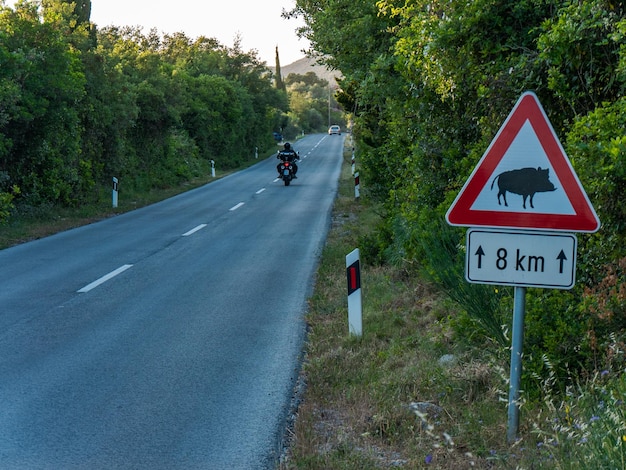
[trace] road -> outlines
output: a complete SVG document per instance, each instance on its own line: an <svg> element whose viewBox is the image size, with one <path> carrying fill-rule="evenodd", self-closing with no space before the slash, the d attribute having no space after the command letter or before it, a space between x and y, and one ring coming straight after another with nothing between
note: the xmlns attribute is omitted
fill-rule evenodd
<svg viewBox="0 0 626 470"><path fill-rule="evenodd" d="M305 334L306 301L311 292L318 259L327 234L340 171L343 137L322 135L305 136L294 145L302 158L298 178L287 188L276 178L276 158L269 158L245 170L157 204L0 252L0 469L272 469L278 457L287 412L297 378Z"/></svg>

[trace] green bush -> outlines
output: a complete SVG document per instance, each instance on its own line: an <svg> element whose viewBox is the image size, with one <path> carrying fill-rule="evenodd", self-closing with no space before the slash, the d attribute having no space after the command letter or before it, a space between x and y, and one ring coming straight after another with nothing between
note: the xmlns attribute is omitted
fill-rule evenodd
<svg viewBox="0 0 626 470"><path fill-rule="evenodd" d="M523 387L531 396L538 397L548 375L552 374L558 379L557 384L561 389L589 368L593 369L593 354L587 333L589 328L589 315L580 308L580 294L575 292L545 289L528 289L526 300ZM546 368L546 361L550 364L550 369Z"/></svg>
<svg viewBox="0 0 626 470"><path fill-rule="evenodd" d="M602 274L602 267L607 263L623 255L623 247L626 240L626 208L620 195L626 193L626 137L623 132L626 127L626 98L622 98L613 103L600 105L591 113L577 120L567 136L567 150L578 175L601 220L602 226L601 232L592 237L582 237L582 254L580 266L586 276L590 274L591 280L584 276L583 281L598 282Z"/></svg>

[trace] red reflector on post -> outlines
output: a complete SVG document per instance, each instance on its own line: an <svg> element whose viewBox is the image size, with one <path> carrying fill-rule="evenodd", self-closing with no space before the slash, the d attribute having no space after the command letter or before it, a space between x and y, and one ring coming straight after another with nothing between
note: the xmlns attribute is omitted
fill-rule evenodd
<svg viewBox="0 0 626 470"><path fill-rule="evenodd" d="M356 267L350 267L350 289L352 290L356 290L357 288L357 276Z"/></svg>
<svg viewBox="0 0 626 470"><path fill-rule="evenodd" d="M360 288L360 267L359 260L357 260L347 268L348 294L349 295L354 292Z"/></svg>

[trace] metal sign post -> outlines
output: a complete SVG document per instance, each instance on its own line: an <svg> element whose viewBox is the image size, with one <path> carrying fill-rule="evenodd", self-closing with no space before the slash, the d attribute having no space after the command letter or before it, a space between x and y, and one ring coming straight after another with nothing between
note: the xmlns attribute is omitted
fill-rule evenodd
<svg viewBox="0 0 626 470"><path fill-rule="evenodd" d="M509 393L507 433L507 441L510 445L515 442L519 428L519 405L520 389L522 366L522 356L524 333L525 301L526 287L515 287L514 296L514 306L512 332L512 338Z"/></svg>

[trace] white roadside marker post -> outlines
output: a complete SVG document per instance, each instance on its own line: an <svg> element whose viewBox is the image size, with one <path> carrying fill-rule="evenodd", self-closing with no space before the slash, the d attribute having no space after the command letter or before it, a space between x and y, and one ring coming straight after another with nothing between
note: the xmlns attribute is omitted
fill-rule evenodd
<svg viewBox="0 0 626 470"><path fill-rule="evenodd" d="M214 177L215 177L215 161L213 160L211 160L211 176Z"/></svg>
<svg viewBox="0 0 626 470"><path fill-rule="evenodd" d="M359 250L355 249L346 256L347 283L348 293L348 312L349 334L359 337L362 337L362 303L361 292L360 269L360 257Z"/></svg>
<svg viewBox="0 0 626 470"><path fill-rule="evenodd" d="M111 179L113 180L112 201L112 207L117 209L118 205L118 178L114 177Z"/></svg>
<svg viewBox="0 0 626 470"><path fill-rule="evenodd" d="M354 174L355 194L355 199L359 199L360 195L360 189L359 172L357 172Z"/></svg>

